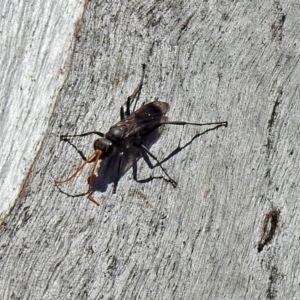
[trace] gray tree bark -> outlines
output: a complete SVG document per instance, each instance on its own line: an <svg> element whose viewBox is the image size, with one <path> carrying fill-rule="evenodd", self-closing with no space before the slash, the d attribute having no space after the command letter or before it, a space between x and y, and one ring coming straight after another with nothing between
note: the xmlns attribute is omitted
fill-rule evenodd
<svg viewBox="0 0 300 300"><path fill-rule="evenodd" d="M299 22L300 5L293 1L176 1L95 1L51 7L25 2L19 8L19 16L11 26L14 30L3 39L8 46L11 39L15 48L31 57L36 49L19 39L27 34L39 35L40 50L36 53L41 62L32 71L35 75L32 86L33 91L48 91L44 97L27 89L18 81L27 70L26 60L18 56L13 73L6 47L2 64L4 68L1 121L1 146L7 154L1 167L3 212L8 213L0 229L0 299L299 299L299 217L297 211L299 195L299 93ZM113 182L117 167L114 160L103 160L98 171L93 194L101 206L94 205L85 195L90 165L70 182L56 186L53 179L67 178L82 162L81 153L87 157L93 150L94 136L70 139L70 143L60 141L59 134L77 134L90 131L107 132L111 125L119 121L119 108L139 83L142 63L147 64L145 79L138 105L158 99L170 103L169 119L197 122L228 121L228 126L205 132L212 127L166 126L151 149L178 185L175 189L164 180L154 179L144 183L134 181L132 168L125 168L114 195ZM160 168L149 169L142 157L137 163L136 173L140 179L163 176ZM32 16L35 25L28 30L26 19L32 12L32 7L40 7ZM5 15L12 15L17 7L7 1ZM11 109L26 117L15 118L7 112ZM18 90L18 103L9 101ZM8 29L9 17L3 21ZM52 79L47 87L46 75ZM68 13L72 6L74 14ZM59 72L63 63L66 67Z"/></svg>

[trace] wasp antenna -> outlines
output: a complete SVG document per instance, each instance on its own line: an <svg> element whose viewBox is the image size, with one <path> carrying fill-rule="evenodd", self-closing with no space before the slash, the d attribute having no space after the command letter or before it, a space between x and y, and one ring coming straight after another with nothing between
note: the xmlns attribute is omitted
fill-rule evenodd
<svg viewBox="0 0 300 300"><path fill-rule="evenodd" d="M96 151L95 151L74 171L74 173L67 178L63 180L55 180L53 181L57 184L61 184L67 182L71 180L83 169L85 165L91 161L95 156L96 155Z"/></svg>
<svg viewBox="0 0 300 300"><path fill-rule="evenodd" d="M65 140L70 137L82 137L93 134L100 135L98 136L104 137L105 135L104 133L97 131L90 131L92 132L81 133L83 134L69 135L60 135L60 139L63 140Z"/></svg>
<svg viewBox="0 0 300 300"><path fill-rule="evenodd" d="M99 203L93 198L92 194L92 190L93 180L95 175L94 174L97 164L101 156L102 152L101 150L95 150L94 155L95 153L96 158L92 169L91 172L88 183L89 183L88 194L88 198L97 205L99 206Z"/></svg>

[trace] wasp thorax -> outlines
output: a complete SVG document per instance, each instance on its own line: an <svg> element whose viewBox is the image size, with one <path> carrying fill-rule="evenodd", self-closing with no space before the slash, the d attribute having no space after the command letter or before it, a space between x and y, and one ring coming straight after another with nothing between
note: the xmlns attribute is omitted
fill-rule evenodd
<svg viewBox="0 0 300 300"><path fill-rule="evenodd" d="M106 136L115 141L119 141L123 139L124 137L124 130L123 126L119 127L114 127L110 128L110 129Z"/></svg>

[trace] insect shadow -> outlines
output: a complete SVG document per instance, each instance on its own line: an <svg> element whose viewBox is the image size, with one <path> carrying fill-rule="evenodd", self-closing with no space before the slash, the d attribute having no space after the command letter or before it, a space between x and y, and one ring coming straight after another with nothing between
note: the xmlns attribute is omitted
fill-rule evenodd
<svg viewBox="0 0 300 300"><path fill-rule="evenodd" d="M154 169L158 167L158 163L153 164L147 153L138 148L133 146L129 151L124 151L119 171L118 169L118 153L113 153L115 154L103 160L102 160L98 168L97 176L92 187L92 192L97 191L102 193L106 191L109 185L112 183L114 184L113 193L116 192L119 181L128 170L132 167L133 175L133 179L137 182L142 183L146 183L156 179L166 179L162 176L151 176L147 178L141 179L138 178L137 163L142 157L150 169ZM170 153L162 160L159 162L162 164L169 160L191 144L197 138L211 131L215 130L224 125L217 125L193 136L193 138L183 146L179 146ZM160 138L162 131L161 129L150 134L144 142L145 145L149 150L155 142ZM67 142L77 151L85 162L86 158L81 150L79 150L70 140L64 140ZM69 194L58 188L61 192L71 197L80 197L87 194L87 192L74 195ZM119 172L119 176L115 175Z"/></svg>
<svg viewBox="0 0 300 300"><path fill-rule="evenodd" d="M145 65L143 65L143 71L141 81L133 93L121 107L120 112L121 120L110 128L106 134L98 131L94 131L75 135L60 135L61 140L68 140L72 137L82 137L93 134L100 136L94 143L94 151L91 155L84 159L84 161L75 171L72 175L63 180L55 180L55 184L61 184L69 181L75 177L84 167L88 163L93 162L93 166L88 179L88 198L97 205L99 204L92 195L95 190L105 191L109 183L114 182L114 193L119 180L130 167L133 166L133 176L136 181L141 182L147 182L156 178L160 178L172 184L173 188L177 186L176 181L172 179L161 163L164 162L189 145L196 137L195 137L186 145L182 147L177 147L167 158L160 162L155 155L151 153L149 149L158 139L164 126L168 124L171 125L192 125L196 126L213 125L217 125L203 133L210 131L222 126L227 126L227 122L196 123L181 121L169 121L166 114L169 109L169 104L165 102L155 101L141 106L139 109L135 110L137 102L139 98L143 82L145 71ZM142 156L150 168L159 167L163 171L164 176L155 177L139 180L137 177L137 162ZM102 160L98 172L98 179L95 180L95 170L100 159ZM156 162L156 166L151 163L150 156Z"/></svg>
<svg viewBox="0 0 300 300"><path fill-rule="evenodd" d="M133 179L137 182L141 183L145 183L151 181L155 179L163 179L170 183L169 179L162 176L151 176L147 178L143 179L138 178L137 165L138 162L142 157L147 164L150 169L153 169L160 165L158 164L152 164L148 154L139 147L133 145L129 149L125 149L120 158L118 153L114 153L114 155L105 159L101 161L97 173L98 175L96 179L92 188L92 191L96 191L105 192L110 184L113 183L113 193L116 192L119 181L128 170L132 168ZM160 127L159 130L156 130L149 135L149 136L142 140L142 144L149 150L155 142L156 143L160 136L162 131ZM172 183L175 184L175 181Z"/></svg>

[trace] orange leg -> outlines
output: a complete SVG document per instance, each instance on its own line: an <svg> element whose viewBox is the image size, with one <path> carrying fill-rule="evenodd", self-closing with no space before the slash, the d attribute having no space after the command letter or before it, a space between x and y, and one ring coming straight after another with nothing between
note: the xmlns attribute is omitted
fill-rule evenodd
<svg viewBox="0 0 300 300"><path fill-rule="evenodd" d="M92 169L91 172L89 179L88 197L92 202L99 206L99 204L94 198L92 195L92 190L93 180L95 175L94 175L97 164L102 153L102 151L100 150L95 150L95 152L96 158Z"/></svg>
<svg viewBox="0 0 300 300"><path fill-rule="evenodd" d="M94 152L83 162L81 166L78 167L72 175L67 178L63 180L55 180L56 185L57 184L61 184L69 181L75 177L84 167L87 163L88 163L95 157L96 153L96 151Z"/></svg>
<svg viewBox="0 0 300 300"><path fill-rule="evenodd" d="M78 167L72 175L67 178L63 180L55 180L56 185L57 184L61 184L69 181L73 179L84 167L84 166L96 157L89 179L88 198L97 205L99 206L99 203L93 198L92 193L92 187L94 175L95 170L98 162L102 153L103 152L99 150L95 150L82 164Z"/></svg>

